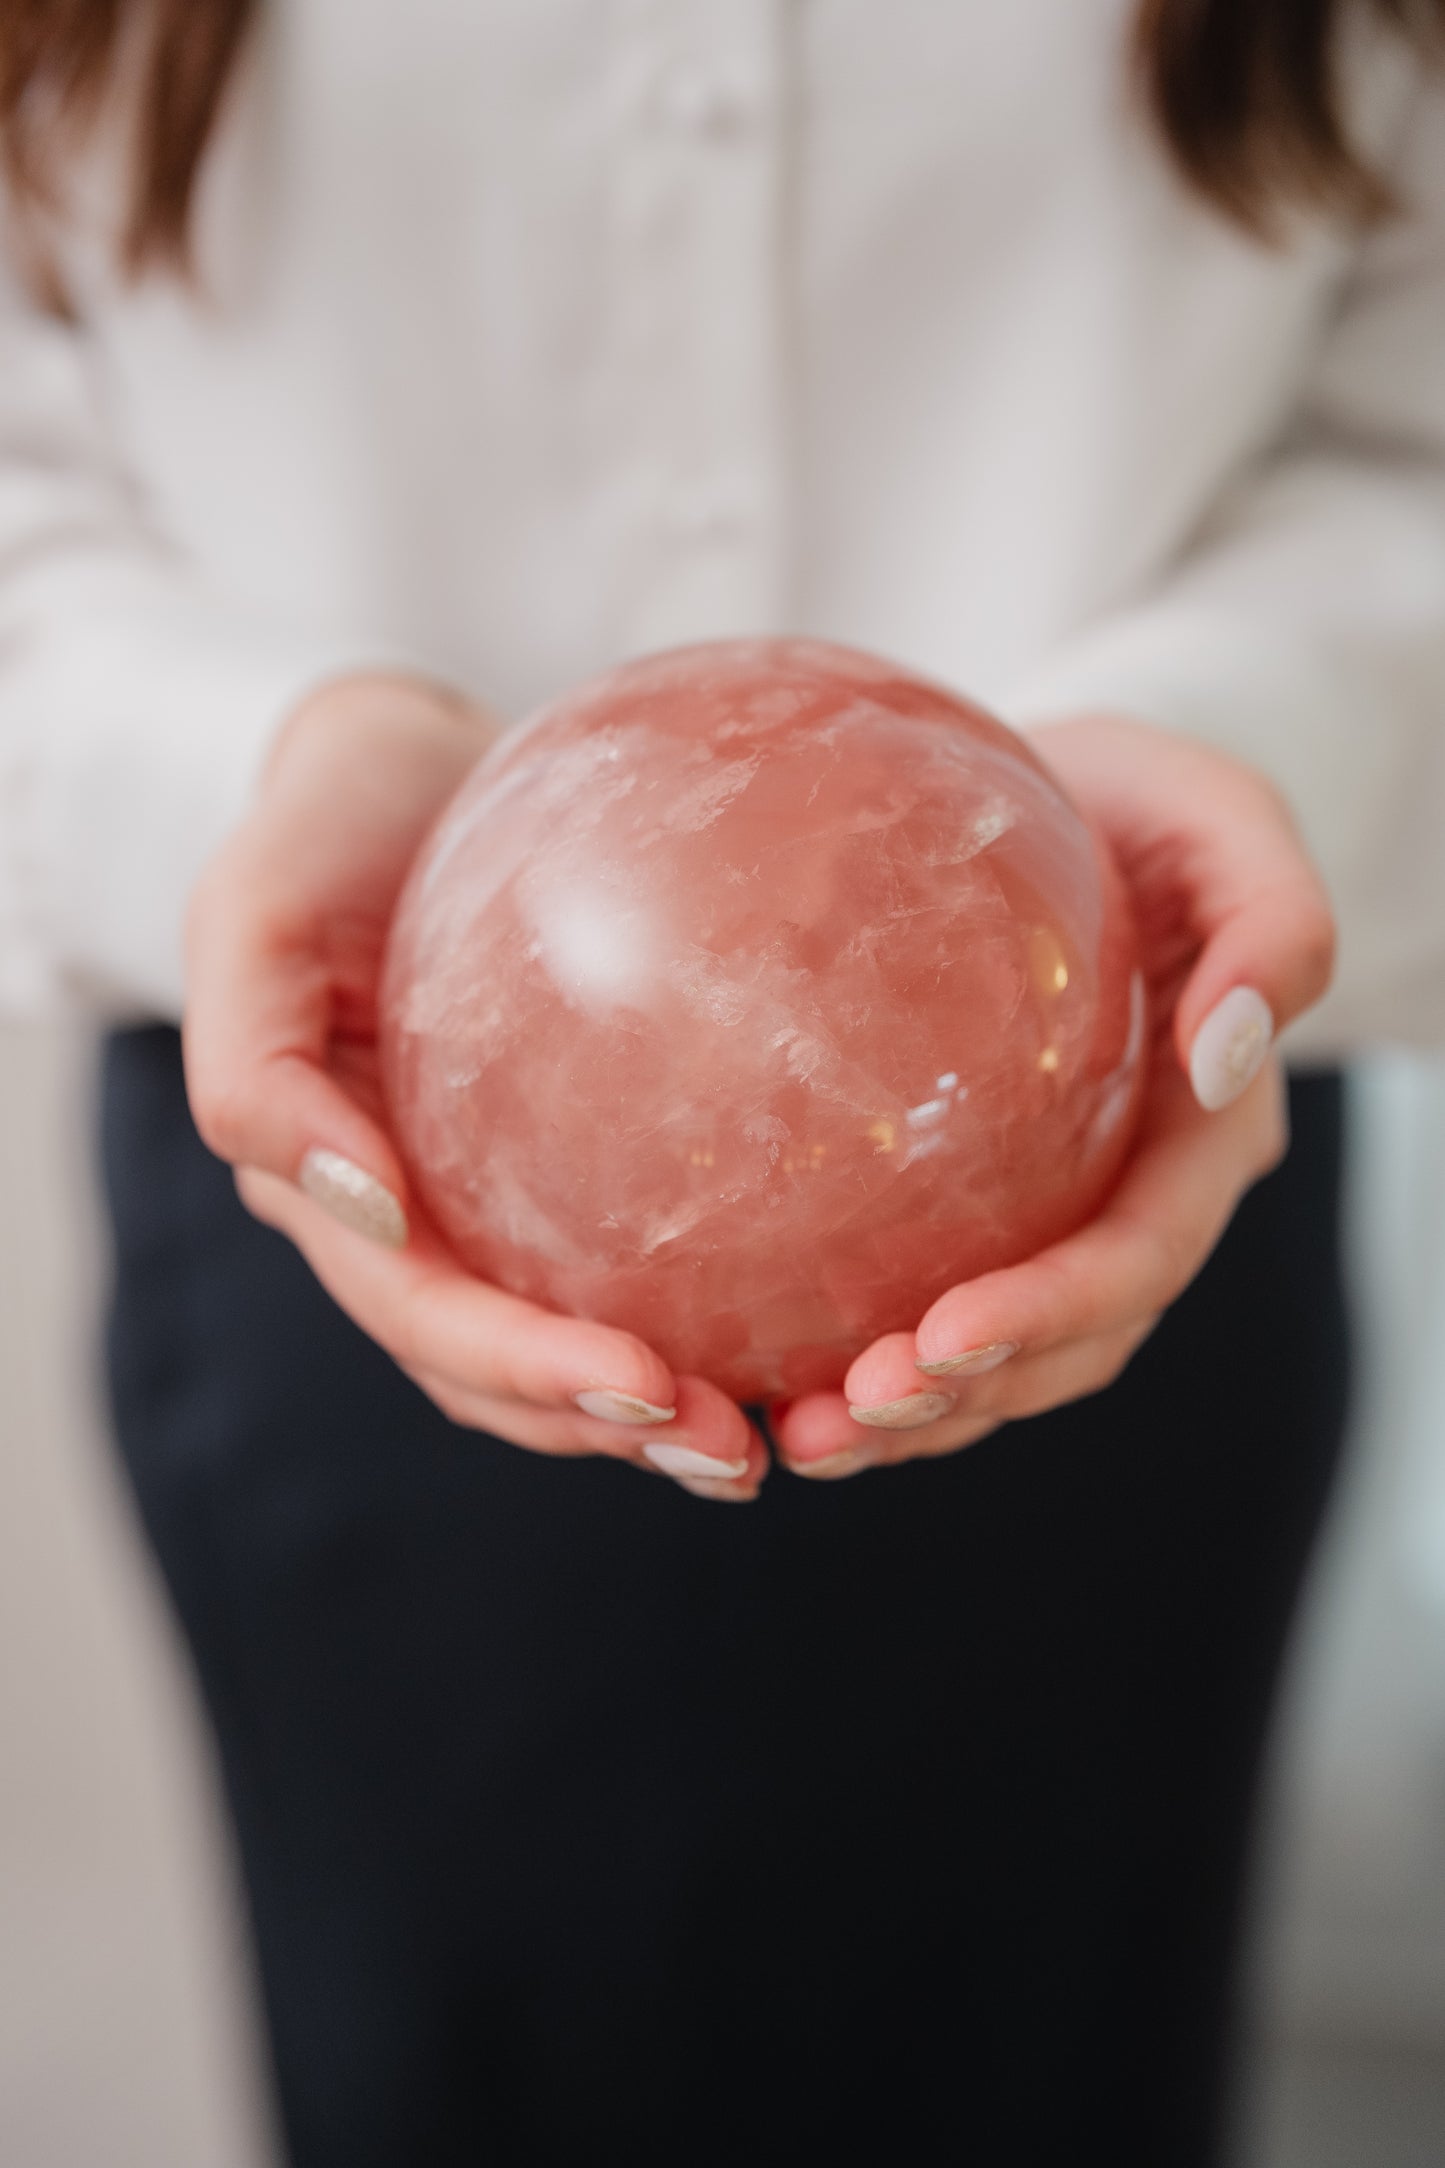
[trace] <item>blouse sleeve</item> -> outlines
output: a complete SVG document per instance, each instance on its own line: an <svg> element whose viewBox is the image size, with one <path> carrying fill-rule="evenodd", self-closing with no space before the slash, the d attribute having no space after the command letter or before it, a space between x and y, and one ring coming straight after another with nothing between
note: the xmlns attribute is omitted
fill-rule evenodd
<svg viewBox="0 0 1445 2168"><path fill-rule="evenodd" d="M212 591L155 527L107 436L83 333L36 310L13 277L0 273L0 1011L61 1007L179 1016L182 996L181 934L186 896L203 862L246 805L263 752L279 722L308 688L356 659L300 628L263 621Z"/></svg>
<svg viewBox="0 0 1445 2168"><path fill-rule="evenodd" d="M1329 1057L1381 1039L1422 1044L1445 1041L1445 85L1423 82L1392 176L1405 210L1365 240L1332 320L1325 328L1296 415L1271 454L1231 487L1156 593L1084 633L1018 688L1006 711L1020 723L1089 709L1131 713L1211 742L1270 774L1286 795L1330 885L1341 925L1340 963L1334 992L1291 1035L1290 1046L1306 1057Z"/></svg>

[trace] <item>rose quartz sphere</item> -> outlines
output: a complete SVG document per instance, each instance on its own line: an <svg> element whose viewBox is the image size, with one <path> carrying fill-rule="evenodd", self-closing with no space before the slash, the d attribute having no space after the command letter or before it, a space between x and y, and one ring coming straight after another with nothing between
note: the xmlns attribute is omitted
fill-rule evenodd
<svg viewBox="0 0 1445 2168"><path fill-rule="evenodd" d="M1145 1007L1123 888L1098 839L1026 742L977 708L880 660L813 641L720 642L634 662L571 694L501 741L464 782L419 855L395 914L381 995L382 1070L396 1134L426 1212L476 1273L558 1310L631 1328L682 1374L701 1374L744 1401L839 1385L853 1357L880 1333L911 1328L951 1285L1027 1257L1092 1216L1117 1176L1137 1107Z"/></svg>

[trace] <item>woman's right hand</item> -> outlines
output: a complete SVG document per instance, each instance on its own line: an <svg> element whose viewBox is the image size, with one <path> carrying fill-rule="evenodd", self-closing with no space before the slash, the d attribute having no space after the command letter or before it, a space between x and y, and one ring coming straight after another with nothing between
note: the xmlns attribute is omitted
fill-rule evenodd
<svg viewBox="0 0 1445 2168"><path fill-rule="evenodd" d="M606 1454L660 1470L707 1497L754 1497L768 1462L762 1442L731 1400L702 1379L678 1378L637 1337L604 1325L561 1317L476 1279L453 1256L413 1199L385 1125L376 1054L377 985L390 913L412 858L433 818L495 734L497 724L470 702L417 678L363 674L331 681L296 708L271 751L254 808L202 874L188 913L184 1045L189 1101L203 1141L232 1165L247 1208L294 1240L331 1296L456 1421L546 1453Z"/></svg>

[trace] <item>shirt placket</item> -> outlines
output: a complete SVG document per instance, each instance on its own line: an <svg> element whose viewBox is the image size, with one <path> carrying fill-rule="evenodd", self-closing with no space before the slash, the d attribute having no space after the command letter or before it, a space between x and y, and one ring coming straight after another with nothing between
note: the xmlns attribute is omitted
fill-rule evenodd
<svg viewBox="0 0 1445 2168"><path fill-rule="evenodd" d="M773 628L785 614L786 506L783 284L785 56L781 0L613 0L615 26L609 233L613 256L607 428L617 451L616 490L629 509L629 575L619 588L615 643L622 652Z"/></svg>

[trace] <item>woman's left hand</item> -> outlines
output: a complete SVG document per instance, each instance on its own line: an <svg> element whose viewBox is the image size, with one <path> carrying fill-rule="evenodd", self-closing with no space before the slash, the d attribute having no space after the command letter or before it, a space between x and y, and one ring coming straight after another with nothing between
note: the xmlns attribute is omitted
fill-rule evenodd
<svg viewBox="0 0 1445 2168"><path fill-rule="evenodd" d="M1029 736L1112 847L1133 901L1155 1029L1138 1138L1120 1181L1098 1218L1025 1263L952 1288L932 1305L915 1332L886 1335L855 1359L841 1393L816 1393L772 1411L772 1428L785 1467L817 1479L959 1450L1011 1419L1037 1414L1106 1387L1205 1262L1247 1188L1278 1163L1288 1143L1284 1086L1273 1035L1322 996L1331 976L1335 934L1329 901L1279 794L1262 775L1195 742L1122 718L1090 718L1043 727Z"/></svg>

